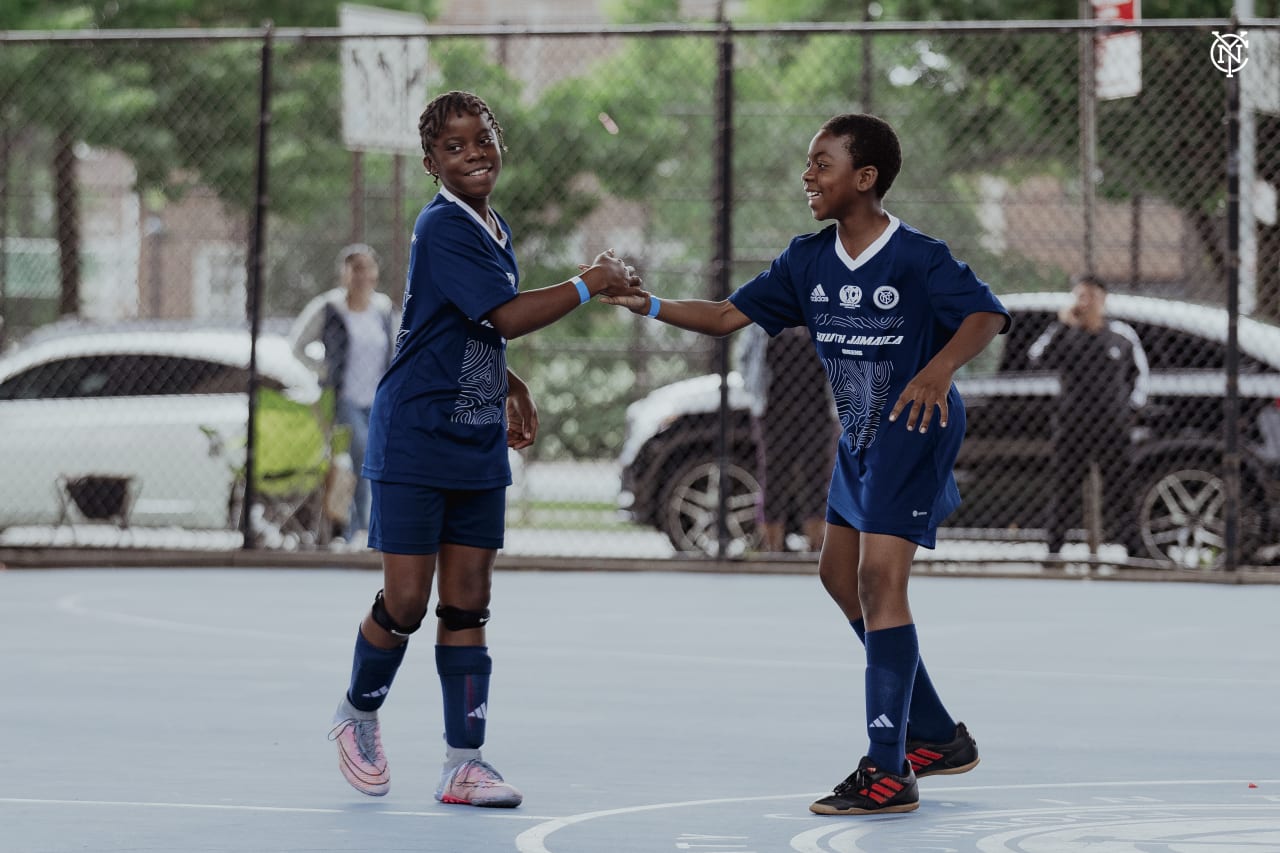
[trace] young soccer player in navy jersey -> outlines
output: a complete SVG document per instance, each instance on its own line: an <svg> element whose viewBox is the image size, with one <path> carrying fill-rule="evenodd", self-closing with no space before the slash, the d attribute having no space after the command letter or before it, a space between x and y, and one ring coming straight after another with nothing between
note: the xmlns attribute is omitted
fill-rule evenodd
<svg viewBox="0 0 1280 853"><path fill-rule="evenodd" d="M441 802L496 807L517 807L523 796L481 757L492 665L485 639L493 564L504 537L505 489L512 482L507 449L528 447L537 438L538 414L525 383L505 366L505 342L554 322L596 294L643 295L633 269L608 250L566 282L521 294L510 228L488 203L502 167L503 131L487 104L474 94L454 91L433 98L419 118L425 168L441 187L415 223L401 323L391 364L378 386L372 408L363 473L373 484L369 546L382 551L383 587L358 628L350 685L336 712L330 738L338 743L339 766L351 786L374 797L388 793L389 775L377 718L413 634L425 618L434 575L438 583L435 659L442 690L446 756L435 798Z"/></svg>
<svg viewBox="0 0 1280 853"><path fill-rule="evenodd" d="M605 296L602 300L692 331L721 337L755 322L772 336L789 327L806 326L828 375L842 428L828 499L826 534L819 561L821 581L866 646L866 718L870 747L854 772L810 808L817 814L874 814L918 809L918 776L965 772L978 764L976 742L943 706L922 662L906 588L916 548L934 548L936 528L961 502L952 471L965 428L964 407L951 377L1010 324L1009 314L987 286L945 246L885 212L881 201L901 169L899 138L885 121L869 115L847 114L828 119L811 141L802 180L814 219L836 221L819 232L795 238L771 266L723 301L661 300L651 295Z"/></svg>

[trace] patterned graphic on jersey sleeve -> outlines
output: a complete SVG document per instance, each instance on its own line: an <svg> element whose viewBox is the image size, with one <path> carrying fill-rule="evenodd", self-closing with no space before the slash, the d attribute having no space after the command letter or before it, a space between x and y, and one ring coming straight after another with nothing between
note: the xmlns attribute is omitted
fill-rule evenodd
<svg viewBox="0 0 1280 853"><path fill-rule="evenodd" d="M844 359L824 360L831 381L833 394L842 428L841 440L852 451L862 450L871 445L875 438L886 403L892 370L892 362L866 362Z"/></svg>
<svg viewBox="0 0 1280 853"><path fill-rule="evenodd" d="M502 349L475 339L468 339L465 350L460 379L460 394L451 417L453 422L477 425L500 424L503 417L503 401L507 392L505 354Z"/></svg>

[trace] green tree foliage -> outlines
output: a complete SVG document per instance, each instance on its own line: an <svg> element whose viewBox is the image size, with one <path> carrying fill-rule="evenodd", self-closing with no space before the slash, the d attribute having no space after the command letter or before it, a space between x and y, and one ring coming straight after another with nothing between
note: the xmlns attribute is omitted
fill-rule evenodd
<svg viewBox="0 0 1280 853"><path fill-rule="evenodd" d="M257 41L112 42L17 46L0 54L0 118L30 138L70 139L126 153L138 169L137 187L157 206L162 198L179 198L195 184L210 187L232 210L247 211L253 203L260 61ZM272 209L281 217L305 216L343 196L349 155L340 145L337 50L281 44L274 51L275 88L285 93L273 103L271 168L291 178L272 186ZM162 0L70 2L66 0L14 0L0 7L0 28L50 30L223 27L256 27L267 21L289 26L334 26L337 22L337 4L318 4L295 0ZM65 156L54 159L54 179L59 244L63 258L63 305L76 305L77 273L65 258L78 256L73 179ZM437 0L390 0L381 6L430 15L437 10ZM298 93L323 93L321 104ZM40 85L29 85L33 69L39 69Z"/></svg>

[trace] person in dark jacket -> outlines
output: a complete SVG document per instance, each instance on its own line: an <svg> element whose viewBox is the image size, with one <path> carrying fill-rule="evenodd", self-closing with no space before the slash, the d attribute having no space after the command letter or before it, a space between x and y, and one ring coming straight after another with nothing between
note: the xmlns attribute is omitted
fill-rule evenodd
<svg viewBox="0 0 1280 853"><path fill-rule="evenodd" d="M1073 300L1034 342L1028 354L1031 364L1058 372L1060 384L1053 425L1054 463L1049 483L1054 492L1050 499L1046 533L1050 554L1060 553L1068 528L1081 517L1083 486L1092 464L1097 464L1104 485L1117 482L1125 470L1133 414L1146 403L1148 374L1147 356L1135 331L1124 322L1106 317L1106 282L1094 275L1081 275L1073 279ZM1120 526L1134 521L1122 508L1111 508L1117 511L1099 513L1113 528L1102 533L1121 534Z"/></svg>
<svg viewBox="0 0 1280 853"><path fill-rule="evenodd" d="M294 325L292 336L293 354L320 374L322 385L335 391L335 423L351 428L350 454L357 485L344 535L349 543L364 535L369 526L371 495L369 482L360 475L367 440L369 417L376 387L391 360L398 323L391 298L377 290L379 268L375 251L366 244L352 244L341 249L337 261L341 285L314 298L301 312Z"/></svg>
<svg viewBox="0 0 1280 853"><path fill-rule="evenodd" d="M755 323L743 332L742 372L755 401L752 411L757 450L757 475L762 488L761 514L762 518L761 552L780 553L788 551L789 533L804 534L806 552L820 552L825 532L826 498L831 479L839 425L826 374L807 331L801 327L788 329L771 338Z"/></svg>

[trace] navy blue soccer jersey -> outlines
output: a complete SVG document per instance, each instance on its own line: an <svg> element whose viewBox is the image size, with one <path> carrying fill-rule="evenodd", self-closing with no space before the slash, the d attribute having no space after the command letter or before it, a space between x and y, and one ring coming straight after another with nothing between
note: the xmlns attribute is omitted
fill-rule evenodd
<svg viewBox="0 0 1280 853"><path fill-rule="evenodd" d="M507 453L505 404L508 389L504 339L483 317L518 294L518 270L508 225L493 213L501 235L497 237L471 208L443 189L419 214L414 227L401 324L391 365L379 384L372 409L363 473L368 479L455 489L486 489L510 485L511 475Z"/></svg>
<svg viewBox="0 0 1280 853"><path fill-rule="evenodd" d="M1009 327L1008 312L986 285L940 241L927 236L892 217L884 233L856 259L849 256L838 239L836 225L796 238L769 268L729 296L735 306L772 336L789 326L807 326L831 383L842 431L828 499L829 507L860 531L898 535L926 547L934 547L937 526L961 503L952 471L965 430L964 404L953 383L948 395L949 423L941 429L936 411L928 432L907 431L905 415L890 423L887 415L905 387L944 346L967 316L981 311L1003 314Z"/></svg>

